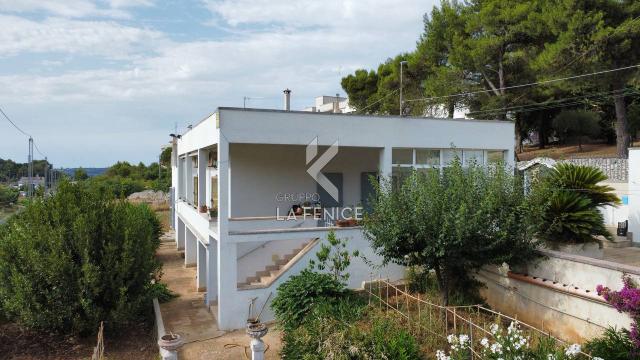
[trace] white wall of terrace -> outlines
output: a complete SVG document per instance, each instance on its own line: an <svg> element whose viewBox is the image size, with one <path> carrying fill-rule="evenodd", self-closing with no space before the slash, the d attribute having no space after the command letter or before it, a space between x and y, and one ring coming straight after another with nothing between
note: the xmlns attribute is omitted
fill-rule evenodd
<svg viewBox="0 0 640 360"><path fill-rule="evenodd" d="M219 133L217 126L217 121L218 117L215 112L192 127L192 129L184 133L178 141L178 155L182 155L208 147L218 143Z"/></svg>
<svg viewBox="0 0 640 360"><path fill-rule="evenodd" d="M338 139L340 146L366 147L449 148L453 146L466 149L508 150L507 161L513 165L514 153L514 123L508 121L486 120L422 118L410 117L315 113L296 111L263 110L235 108L218 108L220 130L228 142L233 143L283 144L298 145L306 145L317 136L319 145L329 146Z"/></svg>

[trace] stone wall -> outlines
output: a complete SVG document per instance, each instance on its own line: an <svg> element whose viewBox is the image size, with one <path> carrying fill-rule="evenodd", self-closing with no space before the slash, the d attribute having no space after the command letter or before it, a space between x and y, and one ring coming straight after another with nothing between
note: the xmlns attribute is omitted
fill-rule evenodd
<svg viewBox="0 0 640 360"><path fill-rule="evenodd" d="M574 158L572 159L562 160L559 162L566 162L578 165L584 165L598 168L604 172L609 177L608 181L615 182L627 182L628 178L628 159L618 158Z"/></svg>
<svg viewBox="0 0 640 360"><path fill-rule="evenodd" d="M603 171L608 178L609 182L628 182L628 159L614 158L571 158L573 159L560 160L556 161L561 164L562 162L595 167ZM517 164L517 168L527 168L533 164L553 164L555 161L549 158L537 158L532 160L519 162Z"/></svg>

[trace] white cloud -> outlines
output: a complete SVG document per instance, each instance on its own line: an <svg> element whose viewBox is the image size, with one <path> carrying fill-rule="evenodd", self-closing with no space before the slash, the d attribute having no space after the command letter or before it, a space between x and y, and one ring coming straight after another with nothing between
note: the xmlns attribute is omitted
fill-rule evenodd
<svg viewBox="0 0 640 360"><path fill-rule="evenodd" d="M302 108L311 104L314 96L341 92L339 78L361 67L375 67L388 57L413 49L423 27L422 17L436 1L407 0L401 5L391 1L370 0L321 2L302 0L296 2L272 1L207 1L207 6L216 22L240 30L229 37L203 38L194 33L193 39L171 41L171 35L136 24L136 20L127 21L127 26L112 20L70 19L51 17L36 21L13 15L0 15L0 58L28 56L33 53L62 55L66 61L60 64L58 56L41 63L56 70L54 75L49 71L44 75L27 70L0 76L0 96L5 104L22 110L16 116L33 117L46 113L57 119L57 129L65 122L69 138L82 137L85 152L96 154L94 165L110 163L122 157L127 150L138 159L153 160L158 149L148 147L149 142L163 143L175 120L183 126L196 121L218 106L241 106L243 96L266 98L249 102L252 107L281 107L282 90L287 87L293 89L293 108ZM92 130L77 124L99 123L111 125L115 130L122 126L145 137L145 144L138 144L129 138L114 136L111 145L121 152L104 152L104 146L91 145ZM72 60L79 55L119 60L111 65L104 61L74 69ZM22 143L0 144L0 154L7 153ZM127 6L123 0L112 0L109 9L121 9ZM168 130L145 133L143 128ZM136 6L153 5L142 0ZM47 124L32 125L43 130ZM97 144L104 141L95 134ZM95 112L86 105L95 104ZM75 111L52 111L69 108ZM148 136L161 136L150 141Z"/></svg>
<svg viewBox="0 0 640 360"><path fill-rule="evenodd" d="M95 2L87 0L0 0L0 11L16 13L25 13L42 12L58 16L75 18L93 16L123 18L128 17L128 13L118 9L116 6L109 8L98 7ZM124 2L115 0L115 2Z"/></svg>
<svg viewBox="0 0 640 360"><path fill-rule="evenodd" d="M287 0L202 0L206 8L232 26L247 24L278 24L290 27L302 27L319 26L327 28L346 29L372 30L377 31L404 26L404 32L409 32L415 28L415 21L409 20L412 18L421 20L424 13L437 3L436 1L404 1L400 2L380 0L330 0L326 1L308 0L291 1ZM349 36L354 34L344 33Z"/></svg>
<svg viewBox="0 0 640 360"><path fill-rule="evenodd" d="M121 59L127 58L144 53L148 55L153 49L154 43L163 41L164 36L159 32L147 29L126 26L110 21L95 21L73 20L61 18L48 18L42 21L35 21L15 16L0 15L0 26L3 30L0 34L0 57L12 56L22 53L59 53L87 55L97 55L110 58Z"/></svg>

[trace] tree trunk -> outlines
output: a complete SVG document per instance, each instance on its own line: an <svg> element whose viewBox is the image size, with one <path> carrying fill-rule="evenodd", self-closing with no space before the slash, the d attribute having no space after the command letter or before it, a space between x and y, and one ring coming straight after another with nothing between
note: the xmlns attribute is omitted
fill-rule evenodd
<svg viewBox="0 0 640 360"><path fill-rule="evenodd" d="M455 102L451 101L448 105L448 117L450 118L454 118L455 108Z"/></svg>
<svg viewBox="0 0 640 360"><path fill-rule="evenodd" d="M630 137L626 113L626 109L624 95L614 95L614 99L616 118L616 122L615 127L616 133L617 155L620 158L628 158L628 150L630 143ZM624 89L624 85L619 85L617 91L621 93Z"/></svg>
<svg viewBox="0 0 640 360"><path fill-rule="evenodd" d="M448 306L449 300L448 283L446 277L443 273L447 272L442 269L441 269L439 265L436 265L435 268L436 277L439 287L440 292L444 306Z"/></svg>
<svg viewBox="0 0 640 360"><path fill-rule="evenodd" d="M539 145L539 149L544 149L546 145L546 131L543 120L540 120L540 122L538 128Z"/></svg>

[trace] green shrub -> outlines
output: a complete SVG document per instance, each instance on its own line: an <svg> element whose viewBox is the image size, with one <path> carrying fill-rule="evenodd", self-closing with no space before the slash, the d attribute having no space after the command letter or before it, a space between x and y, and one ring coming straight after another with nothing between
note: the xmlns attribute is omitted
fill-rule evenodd
<svg viewBox="0 0 640 360"><path fill-rule="evenodd" d="M276 318L285 331L291 329L297 328L301 323L306 315L311 311L312 307L320 302L328 299L341 297L348 293L343 284L331 275L323 273L316 273L306 269L299 274L291 277L285 282L280 285L277 290L277 294L272 302L271 307L273 308Z"/></svg>
<svg viewBox="0 0 640 360"><path fill-rule="evenodd" d="M595 357L598 357L609 360L624 360L632 358L633 344L629 337L629 333L626 329L618 330L614 328L608 328L601 337L596 338L589 341L585 344L585 351Z"/></svg>
<svg viewBox="0 0 640 360"><path fill-rule="evenodd" d="M0 207L7 206L14 204L17 202L19 195L19 191L10 187L0 184Z"/></svg>
<svg viewBox="0 0 640 360"><path fill-rule="evenodd" d="M603 217L598 208L605 205L615 205L620 202L610 186L598 184L608 178L601 170L593 167L563 163L557 165L541 179L535 182L532 191L531 197L536 204L544 210L537 225L537 233L539 238L552 245L559 243L583 243L595 241L596 236L612 237L605 227Z"/></svg>
<svg viewBox="0 0 640 360"><path fill-rule="evenodd" d="M92 188L96 188L108 193L115 197L121 198L125 198L133 193L142 191L146 189L145 183L141 180L137 180L129 178L116 176L112 177L102 176L96 176L85 181L87 187Z"/></svg>
<svg viewBox="0 0 640 360"><path fill-rule="evenodd" d="M312 317L299 328L284 333L281 355L283 359L303 359L307 360L334 359L397 359L401 360L420 359L419 347L414 337L404 329L389 319L374 316L370 325L364 322L345 322L328 314L324 316Z"/></svg>
<svg viewBox="0 0 640 360"><path fill-rule="evenodd" d="M10 219L8 223L0 227L0 306L10 318L30 327L50 331L86 334L95 331L100 321L105 321L105 325L112 328L140 320L140 316L150 308L152 298L164 290L152 281L158 277L161 265L154 256L159 244L160 225L155 215L148 207L114 199L110 193L86 186L62 182L53 196L32 201L24 211Z"/></svg>

